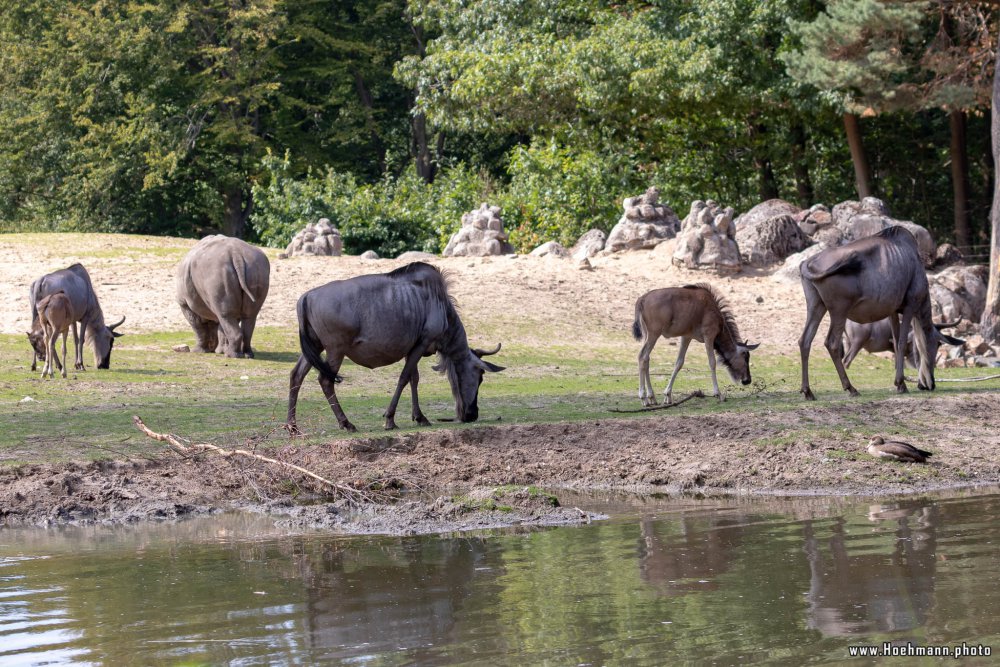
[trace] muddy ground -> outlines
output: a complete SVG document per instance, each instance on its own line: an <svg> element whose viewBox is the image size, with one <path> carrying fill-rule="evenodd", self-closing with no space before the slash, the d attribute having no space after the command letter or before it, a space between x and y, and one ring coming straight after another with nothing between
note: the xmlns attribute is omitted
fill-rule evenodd
<svg viewBox="0 0 1000 667"><path fill-rule="evenodd" d="M370 506L358 514L342 500L295 508L297 502L319 496L323 491L303 476L244 459L209 456L187 459L169 453L154 459L71 465L38 465L0 471L0 520L10 525L92 522L124 523L144 519L170 519L234 507L280 514L289 526L318 526L353 532L411 533L486 527L513 523L533 525L587 521L596 518L576 509L553 506L518 488L502 488L495 503L502 511L460 500L468 489L535 485L547 489L617 489L640 492L771 494L847 494L878 495L1000 483L1000 394L986 392L960 397L931 397L918 403L897 399L866 402L851 399L827 408L804 404L801 409L773 414L691 416L671 414L639 420L604 420L582 423L480 427L331 442L324 446L297 447L294 443L269 455L301 465L324 477L377 495L402 490L411 493L391 509ZM927 465L886 462L865 454L866 437L855 430L857 423L880 423L886 435L911 442L936 453Z"/></svg>

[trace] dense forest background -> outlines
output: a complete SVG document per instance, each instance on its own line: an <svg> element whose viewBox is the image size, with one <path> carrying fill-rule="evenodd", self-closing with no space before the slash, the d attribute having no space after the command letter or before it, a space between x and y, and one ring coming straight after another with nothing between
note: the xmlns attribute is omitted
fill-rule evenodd
<svg viewBox="0 0 1000 667"><path fill-rule="evenodd" d="M710 198L741 211L776 196L806 206L874 195L885 199L896 217L914 220L960 246L988 244L994 169L990 149L990 103L998 12L993 2L926 0L664 0L653 2L578 0L344 0L223 0L136 2L97 0L0 0L0 231L87 230L196 236L217 231L281 247L304 223L328 216L341 230L348 253L373 249L386 256L407 249L439 250L465 213L483 201L500 205L514 244L523 250L550 239L569 243L590 227L609 229L620 215L621 200L654 185L682 218L693 200Z"/></svg>

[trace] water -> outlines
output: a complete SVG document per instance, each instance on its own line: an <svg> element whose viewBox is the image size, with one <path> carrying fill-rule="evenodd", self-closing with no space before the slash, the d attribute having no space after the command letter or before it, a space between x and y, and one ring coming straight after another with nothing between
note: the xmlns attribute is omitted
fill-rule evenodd
<svg viewBox="0 0 1000 667"><path fill-rule="evenodd" d="M376 665L499 664L523 665L847 663L851 644L988 645L1000 656L1000 493L880 502L823 498L755 500L573 500L612 513L613 520L577 527L438 537L386 538L282 533L261 517L240 515L130 528L94 527L0 531L0 664L219 665L317 664ZM850 664L876 664L870 657Z"/></svg>

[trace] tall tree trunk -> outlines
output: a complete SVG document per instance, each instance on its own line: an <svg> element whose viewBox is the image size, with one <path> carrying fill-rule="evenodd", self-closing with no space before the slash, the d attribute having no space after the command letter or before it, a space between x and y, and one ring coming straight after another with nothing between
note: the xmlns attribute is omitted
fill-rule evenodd
<svg viewBox="0 0 1000 667"><path fill-rule="evenodd" d="M954 206L954 236L956 245L961 246L971 245L971 231L968 207L969 173L966 136L966 112L959 110L952 110L949 114L951 137L950 151Z"/></svg>
<svg viewBox="0 0 1000 667"><path fill-rule="evenodd" d="M997 176L1000 172L1000 168L995 168L994 179L993 198L990 217L992 231L989 276L986 302L981 321L981 334L984 339L992 343L1000 343L1000 180ZM1000 52L998 52L994 73L991 118L992 152L995 165L1000 165Z"/></svg>
<svg viewBox="0 0 1000 667"><path fill-rule="evenodd" d="M354 74L355 78L355 88L360 102L365 109L366 115L366 124L370 133L373 146L376 152L379 169L379 174L385 174L387 170L386 150L378 130L378 126L374 117L374 103L373 98L365 83L361 73L356 71Z"/></svg>
<svg viewBox="0 0 1000 667"><path fill-rule="evenodd" d="M871 171L863 143L859 119L856 114L844 113L843 118L845 129L854 168L856 189L860 200L872 195L871 178Z"/></svg>
<svg viewBox="0 0 1000 667"><path fill-rule="evenodd" d="M228 188L223 194L223 232L228 236L243 239L246 233L247 223L252 207L252 197L249 193L245 193L241 186L237 185Z"/></svg>
<svg viewBox="0 0 1000 667"><path fill-rule="evenodd" d="M765 201L779 197L779 191L772 164L766 153L767 137L767 127L760 123L751 123L750 127L753 155L753 163L758 175L758 185L760 201Z"/></svg>
<svg viewBox="0 0 1000 667"><path fill-rule="evenodd" d="M436 170L431 154L427 129L426 117L421 111L413 115L411 122L414 157L417 174L427 183L433 182Z"/></svg>
<svg viewBox="0 0 1000 667"><path fill-rule="evenodd" d="M801 121L795 120L791 127L793 174L795 178L798 204L801 208L808 208L814 204L815 194L806 159L806 153L807 149L805 128Z"/></svg>

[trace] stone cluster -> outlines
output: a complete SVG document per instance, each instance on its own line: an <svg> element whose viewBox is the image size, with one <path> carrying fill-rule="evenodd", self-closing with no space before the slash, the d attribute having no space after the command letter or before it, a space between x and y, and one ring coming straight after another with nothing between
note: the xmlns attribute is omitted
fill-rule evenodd
<svg viewBox="0 0 1000 667"><path fill-rule="evenodd" d="M479 209L464 214L461 220L462 226L450 239L443 253L444 256L486 256L512 254L514 249L503 229L503 224L499 215L501 208L483 203Z"/></svg>
<svg viewBox="0 0 1000 667"><path fill-rule="evenodd" d="M697 200L692 203L690 211L682 223L676 247L672 257L673 264L693 269L708 269L724 274L738 273L741 269L741 259L739 249L735 239L734 210L730 207L723 208L714 201L703 201Z"/></svg>
<svg viewBox="0 0 1000 667"><path fill-rule="evenodd" d="M329 256L341 256L343 245L340 233L330 222L328 218L322 218L316 223L309 223L293 237L281 257L285 258L300 255Z"/></svg>
<svg viewBox="0 0 1000 667"><path fill-rule="evenodd" d="M658 203L659 191L656 187L650 187L642 196L626 198L623 202L623 215L607 237L604 249L611 252L652 248L661 243L676 236L680 228L680 220L670 207Z"/></svg>

